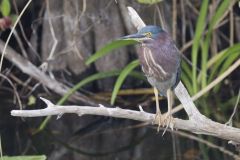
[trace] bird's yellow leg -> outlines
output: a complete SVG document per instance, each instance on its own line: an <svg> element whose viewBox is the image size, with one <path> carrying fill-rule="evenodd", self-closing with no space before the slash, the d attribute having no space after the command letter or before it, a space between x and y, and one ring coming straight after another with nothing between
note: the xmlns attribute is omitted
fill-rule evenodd
<svg viewBox="0 0 240 160"><path fill-rule="evenodd" d="M173 124L172 110L173 102L173 94L171 89L168 89L167 92L168 110L164 118L164 123L166 126L165 131L164 129L163 135L165 134L166 130L169 126L171 124ZM173 129L173 125L171 125L170 128Z"/></svg>
<svg viewBox="0 0 240 160"><path fill-rule="evenodd" d="M160 127L162 122L162 116L161 111L159 105L158 92L157 88L154 87L154 91L156 102L156 112L155 119L155 123L159 124L158 125L157 131L159 132Z"/></svg>

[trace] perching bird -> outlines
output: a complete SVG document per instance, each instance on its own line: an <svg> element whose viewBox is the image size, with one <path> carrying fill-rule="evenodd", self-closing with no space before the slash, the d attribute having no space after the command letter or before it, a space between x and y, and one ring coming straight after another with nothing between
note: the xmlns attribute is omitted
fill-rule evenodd
<svg viewBox="0 0 240 160"><path fill-rule="evenodd" d="M136 40L141 44L141 50L137 53L139 58L142 69L150 84L154 87L154 91L156 98L156 117L158 120L159 127L161 125L166 125L167 127L172 119L171 111L172 105L172 101L171 92L177 85L180 80L180 71L181 73L180 64L181 59L180 57L180 53L175 44L175 43L168 33L164 31L161 27L151 25L144 27L135 34L129 35L121 38L121 39ZM158 101L158 90L161 95L167 97L168 103L168 111L166 117L162 117ZM168 124L164 124L162 123L168 121Z"/></svg>

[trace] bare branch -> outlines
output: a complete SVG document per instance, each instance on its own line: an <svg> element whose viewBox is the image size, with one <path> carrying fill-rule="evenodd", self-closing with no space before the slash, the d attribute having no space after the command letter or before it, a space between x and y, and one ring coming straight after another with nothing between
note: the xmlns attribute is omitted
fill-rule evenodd
<svg viewBox="0 0 240 160"><path fill-rule="evenodd" d="M236 114L239 101L240 97L240 90L239 88L237 100L232 114L231 115L229 119L225 124L228 125L232 126L232 121L235 114Z"/></svg>
<svg viewBox="0 0 240 160"><path fill-rule="evenodd" d="M52 90L56 93L62 95L66 94L70 89L70 88L63 84L53 79L52 79L34 65L31 62L24 58L18 53L10 47L8 47L10 46L6 47L6 51L5 58L6 58L10 61L26 74L27 74L37 80L41 83L46 86ZM87 103L85 104L96 105L96 103L91 100L87 97L77 92L78 93L74 93L70 98L70 100L77 100ZM4 42L0 40L0 54L3 51L5 44Z"/></svg>
<svg viewBox="0 0 240 160"><path fill-rule="evenodd" d="M11 113L12 116L27 117L35 117L44 116L57 115L61 115L65 113L74 113L80 116L87 115L97 115L113 117L120 118L129 119L139 121L146 122L150 124L153 124L155 120L155 114L148 113L143 111L137 111L125 109L122 109L118 107L114 108L108 108L100 104L99 107L85 106L78 106L74 105L68 106L61 106L52 104L48 99L40 98L47 104L47 108L43 109L33 110L12 110ZM195 121L195 119L191 120L185 120L174 118L174 123L173 121L174 128L184 130L198 134L202 134L209 135L228 140L240 143L240 129L235 128L222 124L216 123L203 116Z"/></svg>

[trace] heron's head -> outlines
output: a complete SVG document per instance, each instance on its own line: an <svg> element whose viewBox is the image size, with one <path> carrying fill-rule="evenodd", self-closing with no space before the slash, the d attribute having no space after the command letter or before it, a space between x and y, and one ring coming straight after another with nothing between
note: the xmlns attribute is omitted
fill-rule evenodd
<svg viewBox="0 0 240 160"><path fill-rule="evenodd" d="M144 27L137 32L137 33L125 36L120 39L133 40L135 40L139 42L142 42L150 40L156 40L163 31L164 33L164 31L161 27L152 25L147 25L149 26Z"/></svg>

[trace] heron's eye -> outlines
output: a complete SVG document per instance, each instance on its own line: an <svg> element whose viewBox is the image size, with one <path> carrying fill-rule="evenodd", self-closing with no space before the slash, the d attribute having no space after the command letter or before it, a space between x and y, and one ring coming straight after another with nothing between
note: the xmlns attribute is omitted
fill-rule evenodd
<svg viewBox="0 0 240 160"><path fill-rule="evenodd" d="M145 35L146 37L151 38L152 37L152 33L150 32L146 32Z"/></svg>

